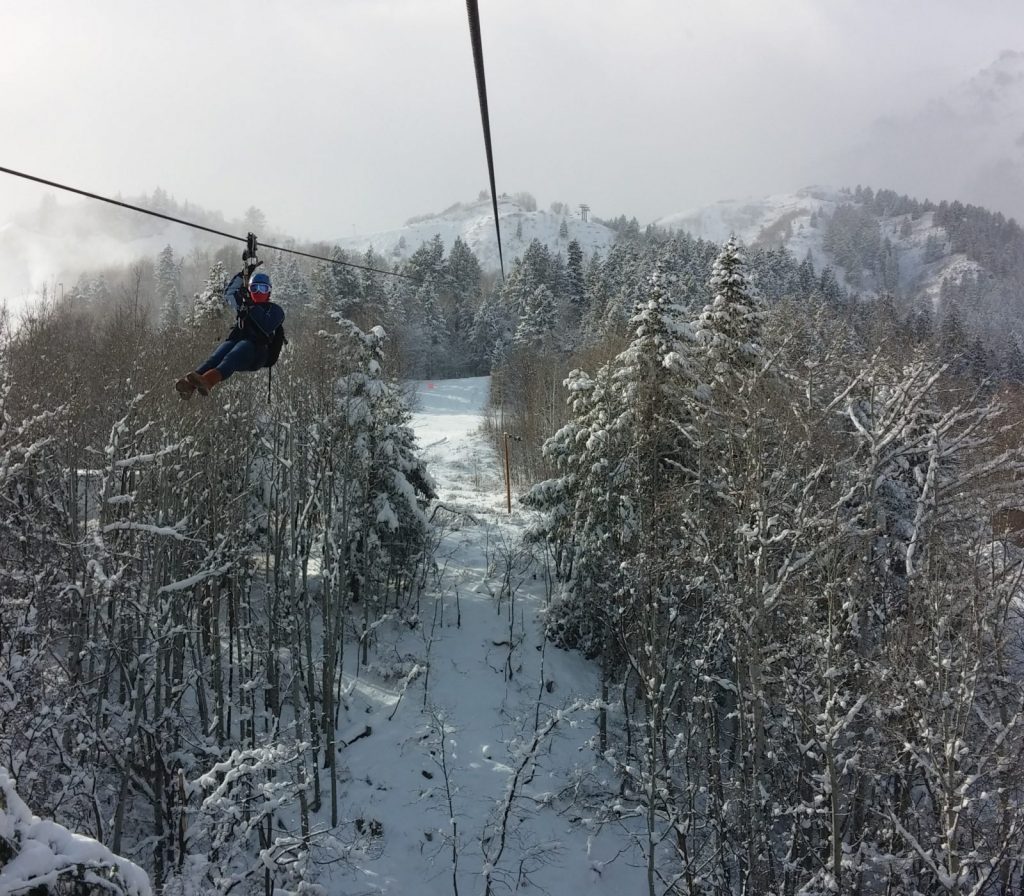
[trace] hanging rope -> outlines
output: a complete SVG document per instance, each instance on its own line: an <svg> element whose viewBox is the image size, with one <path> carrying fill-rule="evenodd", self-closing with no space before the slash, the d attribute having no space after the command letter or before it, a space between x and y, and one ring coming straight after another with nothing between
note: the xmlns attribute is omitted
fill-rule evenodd
<svg viewBox="0 0 1024 896"><path fill-rule="evenodd" d="M479 14L477 0L467 0L467 6L470 34L473 51L479 100L486 153L497 240L500 267L503 280L505 276L504 271L502 247L498 209L498 202L495 181L493 156L487 97Z"/></svg>
<svg viewBox="0 0 1024 896"><path fill-rule="evenodd" d="M246 243L248 238L232 234L149 209L18 171L0 165L0 172L92 199L165 220L232 240ZM393 271L389 271L345 261L263 243L264 248L368 272L409 280L420 285L424 282L421 278ZM446 277L445 272L435 271L436 276Z"/></svg>

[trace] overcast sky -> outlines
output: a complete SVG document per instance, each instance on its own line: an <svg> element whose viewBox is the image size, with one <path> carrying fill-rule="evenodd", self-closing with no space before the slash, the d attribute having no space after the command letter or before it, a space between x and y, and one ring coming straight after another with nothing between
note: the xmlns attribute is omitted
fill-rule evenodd
<svg viewBox="0 0 1024 896"><path fill-rule="evenodd" d="M409 217L477 197L487 179L465 5L461 0L176 0L162 4L125 0L0 0L0 164L104 194L137 195L161 187L175 197L236 217L255 204L274 227L300 238L325 239L395 227ZM782 192L843 177L835 159L878 116L912 108L986 66L1004 49L1024 49L1024 15L1017 0L515 0L479 0L499 192L532 191L543 208L554 200L589 204L598 216L635 215L643 223L719 199ZM37 205L45 190L0 174L0 227L17 207Z"/></svg>

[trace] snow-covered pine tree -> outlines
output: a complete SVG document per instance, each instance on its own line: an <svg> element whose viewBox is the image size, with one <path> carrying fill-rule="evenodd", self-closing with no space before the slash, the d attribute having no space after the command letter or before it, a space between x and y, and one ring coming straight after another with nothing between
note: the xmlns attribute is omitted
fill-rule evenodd
<svg viewBox="0 0 1024 896"><path fill-rule="evenodd" d="M513 348L531 349L543 351L552 351L558 347L560 335L556 330L556 298L547 286L541 285L526 299L521 318L513 339Z"/></svg>
<svg viewBox="0 0 1024 896"><path fill-rule="evenodd" d="M287 253L274 266L272 278L273 284L273 301L283 304L290 312L306 308L312 300L312 291L309 283L295 256Z"/></svg>
<svg viewBox="0 0 1024 896"><path fill-rule="evenodd" d="M585 306L585 268L583 251L578 241L574 239L568 243L566 258L568 301L575 310L575 318L578 324Z"/></svg>
<svg viewBox="0 0 1024 896"><path fill-rule="evenodd" d="M460 236L455 239L444 268L452 288L458 294L463 307L475 308L479 301L482 284L482 273L480 265L475 255Z"/></svg>
<svg viewBox="0 0 1024 896"><path fill-rule="evenodd" d="M567 380L573 419L545 444L545 453L563 474L559 479L539 484L525 500L547 514L539 531L553 541L564 580L563 592L548 618L549 632L562 643L602 657L604 697L620 675L631 681L642 702L647 734L639 733L640 749L615 761L635 767L636 783L646 789L647 806L654 813L654 783L663 768L657 745L667 733L667 715L678 681L672 673L673 631L685 619L671 570L682 530L668 521L675 516L681 485L692 473L689 398L688 332L670 283L658 276L651 279L647 301L639 305L630 323L634 336L631 344L593 379L577 370ZM653 864L659 831L651 816L646 849ZM606 719L602 713L602 743L607 741Z"/></svg>
<svg viewBox="0 0 1024 896"><path fill-rule="evenodd" d="M154 289L159 308L159 321L162 329L175 328L181 323L183 313L180 289L180 264L175 259L172 247L168 245L159 253L154 273Z"/></svg>
<svg viewBox="0 0 1024 896"><path fill-rule="evenodd" d="M362 298L360 280L355 270L347 264L351 261L347 252L336 246L331 249L330 257L333 263L319 262L314 266L310 279L310 286L313 306L322 317L329 318L336 313L348 318L359 305Z"/></svg>
<svg viewBox="0 0 1024 896"><path fill-rule="evenodd" d="M533 536L551 541L563 589L546 619L547 634L560 646L578 649L591 658L600 656L610 670L614 665L608 632L608 605L616 577L617 554L613 547L620 537L620 521L628 515L625 470L620 458L623 451L611 423L621 415L619 395L612 385L612 366L604 365L593 377L581 370L572 370L565 383L571 412L570 420L545 442L544 455L560 474L557 478L538 483L523 497L523 503L542 512L541 521L536 525Z"/></svg>
<svg viewBox="0 0 1024 896"><path fill-rule="evenodd" d="M481 304L482 273L478 260L461 237L456 237L449 256L444 265L445 276L439 281L441 310L448 327L448 344L454 357L464 359L469 355L472 338L471 334L474 318Z"/></svg>
<svg viewBox="0 0 1024 896"><path fill-rule="evenodd" d="M370 246L359 261L365 268L374 269L360 271L362 303L358 316L361 325L367 329L378 325L387 327L395 325L388 314L388 296L385 282L391 279L373 271L390 271L387 260Z"/></svg>
<svg viewBox="0 0 1024 896"><path fill-rule="evenodd" d="M189 326L200 328L208 322L223 320L228 316L229 312L224 299L224 289L227 282L227 272L222 262L216 261L210 269L203 288L200 292L195 295L193 305L189 310L185 321Z"/></svg>
<svg viewBox="0 0 1024 896"><path fill-rule="evenodd" d="M763 302L746 275L745 262L735 238L730 238L716 259L709 285L713 295L712 301L706 305L694 324L695 339L704 349L704 365L707 386L728 390L735 386L756 361L761 352L760 343L761 324L764 319Z"/></svg>

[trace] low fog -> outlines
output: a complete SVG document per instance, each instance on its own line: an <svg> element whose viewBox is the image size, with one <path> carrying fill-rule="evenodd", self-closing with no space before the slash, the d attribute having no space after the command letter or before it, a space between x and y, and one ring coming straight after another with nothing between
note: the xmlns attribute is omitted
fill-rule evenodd
<svg viewBox="0 0 1024 896"><path fill-rule="evenodd" d="M653 1L481 2L481 14L498 191L529 190L545 208L551 202L588 203L598 217L635 216L643 223L723 199L787 192L811 184L884 186L925 199L958 198L1024 217L1024 135L1012 131L1024 108L1024 56L1011 53L1021 20L1017 3L920 0L914 2L785 0L768 5L736 0L706 6ZM139 196L157 189L235 220L256 205L274 232L326 241L396 227L407 218L474 197L488 182L464 3L438 0L318 0L285 10L284 5L184 2L159 7L121 2L86 7L71 0L3 10L4 34L13 35L0 59L0 117L5 135L0 165L106 195ZM17 218L52 194L62 206L81 200L0 174L0 297L16 297L88 264L123 263L136 249L87 226L74 234L27 228ZM175 249L187 251L191 237L182 234Z"/></svg>

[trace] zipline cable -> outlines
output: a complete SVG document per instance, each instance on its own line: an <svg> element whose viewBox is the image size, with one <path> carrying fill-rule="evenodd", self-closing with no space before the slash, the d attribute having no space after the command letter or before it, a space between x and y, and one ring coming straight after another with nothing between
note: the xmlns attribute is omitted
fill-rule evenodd
<svg viewBox="0 0 1024 896"><path fill-rule="evenodd" d="M473 51L478 92L492 200L500 266L503 280L505 276L504 271L500 226L498 214L498 201L495 183L494 167L482 45L478 5L476 0L467 0L467 10L470 34Z"/></svg>
<svg viewBox="0 0 1024 896"><path fill-rule="evenodd" d="M49 180L5 167L0 166L0 172L92 199L169 221L236 241L247 242L247 237L242 237L149 209ZM423 278L330 258L261 242L263 248L295 255L355 269L408 280L423 285ZM445 276L444 272L434 271L441 276Z"/></svg>

